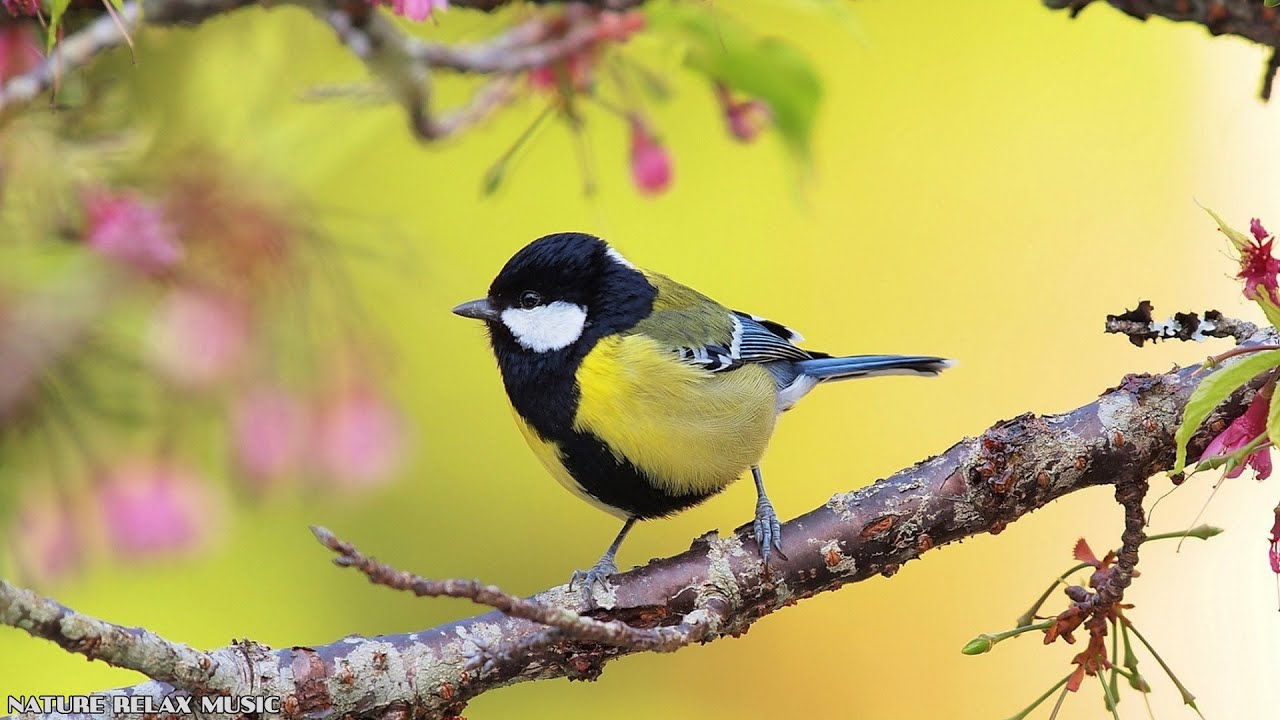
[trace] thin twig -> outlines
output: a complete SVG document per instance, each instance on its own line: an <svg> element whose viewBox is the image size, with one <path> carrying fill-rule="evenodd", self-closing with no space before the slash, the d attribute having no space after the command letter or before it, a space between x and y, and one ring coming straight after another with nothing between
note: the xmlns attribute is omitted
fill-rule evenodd
<svg viewBox="0 0 1280 720"><path fill-rule="evenodd" d="M1134 345L1141 347L1146 341L1173 340L1201 342L1209 338L1234 338L1239 344L1257 332L1257 327L1249 322L1227 317L1215 310L1205 311L1202 320L1197 313L1177 313L1170 319L1163 321L1155 321L1152 314L1153 306L1150 301L1141 300L1135 309L1106 317L1105 333L1126 335Z"/></svg>
<svg viewBox="0 0 1280 720"><path fill-rule="evenodd" d="M352 545L340 539L324 527L312 526L312 532L321 543L336 554L335 564L360 570L373 583L412 593L420 597L449 597L465 599L496 609L512 617L533 621L556 629L575 640L608 644L638 650L665 652L675 650L705 637L710 623L700 622L678 627L636 628L616 620L603 622L582 615L572 610L518 597L491 585L485 585L474 580L458 579L433 580L395 569L361 553Z"/></svg>

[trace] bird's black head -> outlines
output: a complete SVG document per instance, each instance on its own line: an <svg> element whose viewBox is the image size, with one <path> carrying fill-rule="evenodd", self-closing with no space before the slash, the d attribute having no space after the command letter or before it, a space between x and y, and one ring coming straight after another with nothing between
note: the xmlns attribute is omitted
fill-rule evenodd
<svg viewBox="0 0 1280 720"><path fill-rule="evenodd" d="M581 233L560 233L536 239L512 257L491 284L487 297L454 308L456 314L486 321L500 362L505 354L538 355L562 352L580 358L599 338L628 329L650 313L656 290L640 271L598 237Z"/></svg>

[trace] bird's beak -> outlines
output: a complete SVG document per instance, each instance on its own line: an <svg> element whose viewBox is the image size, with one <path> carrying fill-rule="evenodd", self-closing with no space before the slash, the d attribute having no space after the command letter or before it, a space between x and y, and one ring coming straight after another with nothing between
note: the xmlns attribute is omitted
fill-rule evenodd
<svg viewBox="0 0 1280 720"><path fill-rule="evenodd" d="M499 317L499 313L488 298L485 298L463 303L452 309L452 312L457 315L468 318L487 321L496 321Z"/></svg>

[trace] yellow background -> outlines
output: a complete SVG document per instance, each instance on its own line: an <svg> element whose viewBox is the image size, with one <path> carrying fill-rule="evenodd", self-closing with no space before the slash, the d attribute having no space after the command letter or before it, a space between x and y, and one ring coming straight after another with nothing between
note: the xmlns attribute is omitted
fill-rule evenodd
<svg viewBox="0 0 1280 720"><path fill-rule="evenodd" d="M657 200L641 198L628 185L623 127L602 111L588 113L602 193L583 198L570 135L560 126L544 131L494 198L479 197L480 175L539 110L529 102L456 140L425 148L408 137L398 108L297 101L316 82L362 82L364 71L323 26L296 9L240 12L197 29L147 33L135 68L118 56L109 67L137 92L135 111L170 135L213 144L307 202L317 223L348 241L362 301L386 339L392 388L415 424L412 461L391 488L354 499L283 493L234 513L210 554L141 568L98 564L85 576L47 590L75 609L204 648L246 637L278 647L422 628L476 612L465 602L411 599L332 567L305 527L321 523L393 564L432 576L474 576L523 594L557 583L594 560L616 530L616 521L565 494L539 467L514 428L481 328L448 314L453 304L480 295L505 258L533 236L571 228L605 234L633 260L693 285L725 303L797 326L814 348L836 352L922 352L954 357L960 366L934 381L894 378L823 388L783 421L764 465L774 503L786 518L914 462L1018 412L1062 412L1087 402L1129 371L1158 371L1195 361L1227 345L1136 347L1100 332L1104 317L1150 297L1160 314L1209 308L1255 316L1240 297L1225 246L1197 199L1243 228L1252 214L1279 227L1280 108L1256 100L1265 51L1241 40L1156 20L1143 24L1098 3L1074 21L1031 0L973 3L866 0L854 4L855 29L772 2L716 4L750 25L800 42L821 73L827 91L815 138L815 169L798 192L775 138L745 148L727 138L706 85L685 76L653 121L675 157L675 187ZM638 656L609 665L599 683L532 683L487 694L467 708L470 718L644 718L821 717L990 719L1010 716L1069 670L1074 649L1025 637L974 659L958 652L974 634L1004 630L1069 558L1077 535L1104 549L1118 537L1120 512L1103 488L1064 499L1003 532L930 553L899 572L827 594L763 620L747 635L665 656ZM1280 702L1280 619L1264 548L1280 483L1228 480L1204 517L1229 531L1208 543L1148 547L1130 615L1190 686L1208 718L1271 718ZM85 692L138 682L139 676L74 657L12 629L0 629L0 694ZM679 551L706 529L731 529L751 517L751 483L741 483L702 508L635 531L619 557L623 566ZM1212 480L1202 477L1161 504L1153 529L1178 530L1193 521ZM1151 659L1142 656L1158 718L1193 718ZM494 27L486 16L454 10L426 34L479 39ZM1093 681L1063 709L1064 719L1105 716ZM1139 696L1125 692L1122 717L1145 717Z"/></svg>

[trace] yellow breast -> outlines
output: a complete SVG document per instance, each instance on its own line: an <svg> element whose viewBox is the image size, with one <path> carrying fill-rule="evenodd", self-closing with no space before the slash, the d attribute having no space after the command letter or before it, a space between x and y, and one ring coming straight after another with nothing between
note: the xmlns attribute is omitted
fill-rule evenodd
<svg viewBox="0 0 1280 720"><path fill-rule="evenodd" d="M601 502L587 492L568 470L563 461L560 448L555 444L542 438L513 407L512 411L518 427L535 456L556 480L573 494L591 505L622 519L626 519L629 513Z"/></svg>
<svg viewBox="0 0 1280 720"><path fill-rule="evenodd" d="M750 365L728 372L713 373L675 360L671 351L644 335L606 337L586 356L576 375L581 394L573 428L591 433L603 440L616 456L627 459L650 477L655 485L675 494L715 492L736 479L761 458L774 428L776 393L773 377L761 366Z"/></svg>

